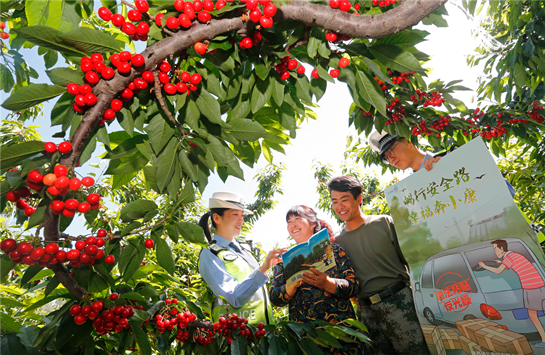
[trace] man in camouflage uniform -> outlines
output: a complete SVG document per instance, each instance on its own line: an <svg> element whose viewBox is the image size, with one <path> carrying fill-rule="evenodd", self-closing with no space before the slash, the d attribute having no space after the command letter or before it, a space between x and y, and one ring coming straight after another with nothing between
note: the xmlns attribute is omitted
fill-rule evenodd
<svg viewBox="0 0 545 355"><path fill-rule="evenodd" d="M411 289L408 285L409 279L407 262L401 252L391 217L386 215L374 216L365 216L361 210L363 187L355 177L343 176L331 180L328 185L334 211L347 224L335 241L343 247L350 259L359 281L361 290L357 300L361 310L361 321L367 326L372 344L365 354L388 355L425 355L430 354L416 313Z"/></svg>

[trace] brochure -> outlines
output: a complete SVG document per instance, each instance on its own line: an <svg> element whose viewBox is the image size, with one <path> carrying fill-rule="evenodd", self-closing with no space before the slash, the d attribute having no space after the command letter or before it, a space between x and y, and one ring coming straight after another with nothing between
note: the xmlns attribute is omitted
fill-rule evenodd
<svg viewBox="0 0 545 355"><path fill-rule="evenodd" d="M330 240L328 230L324 228L320 231L309 238L307 242L299 244L290 249L282 255L284 266L284 274L287 286L289 286L296 282L301 281L303 272L308 272L311 267L323 272L332 268L336 265Z"/></svg>

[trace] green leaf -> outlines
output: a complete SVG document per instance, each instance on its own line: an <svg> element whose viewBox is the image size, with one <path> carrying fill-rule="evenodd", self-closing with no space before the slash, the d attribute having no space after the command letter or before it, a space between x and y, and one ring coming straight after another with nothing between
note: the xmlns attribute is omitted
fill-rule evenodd
<svg viewBox="0 0 545 355"><path fill-rule="evenodd" d="M82 72L78 70L78 71L68 68L56 68L45 72L52 82L57 85L65 87L71 83L75 83L79 85L83 85L84 84Z"/></svg>
<svg viewBox="0 0 545 355"><path fill-rule="evenodd" d="M179 155L178 155L182 169L183 169L192 181L198 181L198 176L197 171L195 167L189 159L187 154L184 150L180 150Z"/></svg>
<svg viewBox="0 0 545 355"><path fill-rule="evenodd" d="M424 41L429 34L429 32L415 29L406 29L402 31L394 34L392 34L387 36L373 41L373 44L392 44L405 49L412 47Z"/></svg>
<svg viewBox="0 0 545 355"><path fill-rule="evenodd" d="M2 90L7 93L9 93L13 87L14 83L13 77L9 69L2 64L0 62L0 90Z"/></svg>
<svg viewBox="0 0 545 355"><path fill-rule="evenodd" d="M59 28L61 22L64 3L64 1L54 0L31 0L26 2L25 7L25 11L28 23L28 26L43 25L57 29Z"/></svg>
<svg viewBox="0 0 545 355"><path fill-rule="evenodd" d="M0 150L0 169L8 169L15 166L19 165L22 161L38 153L44 152L44 143L40 141L28 141L30 142L19 143L15 145L11 145L4 148Z"/></svg>
<svg viewBox="0 0 545 355"><path fill-rule="evenodd" d="M272 97L277 105L280 106L282 105L284 98L284 91L285 85L279 81L281 80L275 76L273 76L271 80L271 83L273 87L272 90Z"/></svg>
<svg viewBox="0 0 545 355"><path fill-rule="evenodd" d="M231 343L230 347L231 353L233 355L247 355L248 353L248 340L246 337L240 336L236 336Z"/></svg>
<svg viewBox="0 0 545 355"><path fill-rule="evenodd" d="M66 88L56 85L38 84L34 84L22 88L12 93L12 95L2 103L2 107L8 110L19 111L33 106L48 100L66 92Z"/></svg>
<svg viewBox="0 0 545 355"><path fill-rule="evenodd" d="M272 92L272 86L275 84L271 84L269 78L263 80L258 80L253 88L251 96L251 107L252 113L255 113L261 109L269 100L271 96Z"/></svg>
<svg viewBox="0 0 545 355"><path fill-rule="evenodd" d="M6 283L4 281L6 277L16 264L11 261L8 254L4 254L0 259L0 278L2 281L2 283Z"/></svg>
<svg viewBox="0 0 545 355"><path fill-rule="evenodd" d="M264 136L267 135L267 132L263 126L257 122L248 119L242 118L237 119L233 119L228 122L228 127L225 129L236 138L239 139L249 141L255 141Z"/></svg>
<svg viewBox="0 0 545 355"><path fill-rule="evenodd" d="M122 50L119 44L113 37L101 31L86 27L80 27L65 34L57 36L60 38L66 43L72 45L75 49L87 52L118 52Z"/></svg>
<svg viewBox="0 0 545 355"><path fill-rule="evenodd" d="M144 199L140 199L129 203L122 208L120 212L120 218L122 222L130 222L142 218L150 211L158 210L158 207L156 203L152 201Z"/></svg>
<svg viewBox="0 0 545 355"><path fill-rule="evenodd" d="M169 183L174 173L178 159L177 158L177 149L169 149L167 148L161 155L158 160L157 171L162 173L157 174L157 184L160 190L163 191Z"/></svg>
<svg viewBox="0 0 545 355"><path fill-rule="evenodd" d="M149 136L150 142L157 155L160 152L173 136L175 131L170 125L163 117L162 115L156 115L151 121L149 125L145 129Z"/></svg>
<svg viewBox="0 0 545 355"><path fill-rule="evenodd" d="M129 183L133 180L134 177L138 175L138 172L134 172L129 174L123 175L113 175L112 189L114 190L119 188Z"/></svg>
<svg viewBox="0 0 545 355"><path fill-rule="evenodd" d="M223 124L223 121L221 119L221 112L219 103L217 99L212 96L209 92L202 88L200 93L196 100L196 104L202 114L206 117L213 123L219 124Z"/></svg>
<svg viewBox="0 0 545 355"><path fill-rule="evenodd" d="M307 52L309 56L309 57L313 58L317 55L319 47L322 42L321 33L321 29L317 28L318 27L313 27L311 31L311 35L307 46Z"/></svg>
<svg viewBox="0 0 545 355"><path fill-rule="evenodd" d="M312 103L312 97L310 91L310 84L308 79L306 75L302 75L297 78L297 80L295 85L296 93L297 97L301 98L303 100L307 101L308 103Z"/></svg>
<svg viewBox="0 0 545 355"><path fill-rule="evenodd" d="M112 151L107 153L105 156L106 159L118 159L132 154L138 150L137 145L142 143L146 140L146 135L138 134L123 141L115 147Z"/></svg>
<svg viewBox="0 0 545 355"><path fill-rule="evenodd" d="M172 251L169 246L167 241L159 237L156 241L156 255L159 265L163 267L170 274L174 276L175 268L175 263Z"/></svg>
<svg viewBox="0 0 545 355"><path fill-rule="evenodd" d="M48 205L43 205L38 207L30 217L28 222L27 229L27 230L40 224L45 221L45 214L47 206Z"/></svg>
<svg viewBox="0 0 545 355"><path fill-rule="evenodd" d="M146 248L144 246L141 238L134 238L129 240L129 242L122 251L119 260L118 266L120 271L123 275L123 279L126 281L130 280L134 274L138 269L140 267L144 257Z"/></svg>
<svg viewBox="0 0 545 355"><path fill-rule="evenodd" d="M380 44L369 47L369 49L378 61L381 62L384 66L388 66L393 69L401 72L414 71L423 72L423 69L420 65L419 61L409 52L395 45Z"/></svg>
<svg viewBox="0 0 545 355"><path fill-rule="evenodd" d="M14 29L10 31L16 33L18 38L43 47L58 51L67 55L79 57L86 56L88 53L74 49L74 47L69 44L62 42L59 38L63 33L60 31L47 26L37 25L39 26L31 26Z"/></svg>
<svg viewBox="0 0 545 355"><path fill-rule="evenodd" d="M142 225L142 223L137 221L134 221L125 226L121 232L121 236L123 236L127 235L134 230L141 227Z"/></svg>
<svg viewBox="0 0 545 355"><path fill-rule="evenodd" d="M200 226L187 222L178 222L177 224L179 232L186 241L203 245L207 244L203 230Z"/></svg>
<svg viewBox="0 0 545 355"><path fill-rule="evenodd" d="M105 174L118 175L125 175L137 171L142 170L150 160L138 151L131 155L123 158L111 160L107 170Z"/></svg>
<svg viewBox="0 0 545 355"><path fill-rule="evenodd" d="M381 113L386 117L387 116L386 107L386 103L383 93L378 89L378 85L374 80L370 79L367 73L358 70L356 73L356 79L357 85L360 89L359 93L365 101L370 103Z"/></svg>
<svg viewBox="0 0 545 355"><path fill-rule="evenodd" d="M138 326L134 324L131 324L131 328L138 346L139 351L144 355L151 355L152 353L151 345L149 341L148 335Z"/></svg>
<svg viewBox="0 0 545 355"><path fill-rule="evenodd" d="M39 264L35 264L33 265L28 267L23 276L21 280L21 286L25 285L35 276L43 269L43 267L38 265Z"/></svg>
<svg viewBox="0 0 545 355"><path fill-rule="evenodd" d="M1 354L15 354L19 355L28 354L25 348L19 341L15 333L19 332L19 329L23 326L9 315L3 312L0 312L0 326L3 332L2 336L1 347ZM8 346L7 342L10 340L6 339L6 335L4 332L8 333L7 336L12 340Z"/></svg>

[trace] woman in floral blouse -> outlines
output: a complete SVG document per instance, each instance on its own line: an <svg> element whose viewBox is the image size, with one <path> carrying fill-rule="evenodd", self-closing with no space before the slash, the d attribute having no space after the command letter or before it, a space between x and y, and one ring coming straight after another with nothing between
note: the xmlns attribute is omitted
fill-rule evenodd
<svg viewBox="0 0 545 355"><path fill-rule="evenodd" d="M324 272L319 271L313 268L303 274L302 280L287 288L284 273L284 266L282 262L278 263L274 268L274 275L271 287L269 291L272 304L279 307L289 305L289 320L298 322L325 321L336 324L348 319L357 319L355 312L350 299L359 293L359 284L351 265L348 257L341 246L333 243L332 245L336 266ZM332 243L334 239L331 228L325 221L317 219L316 213L313 209L303 205L291 207L286 216L288 232L297 244L307 242L312 235L324 228L328 229ZM320 347L324 354L363 354L363 343L349 343L340 341L342 348L326 347Z"/></svg>

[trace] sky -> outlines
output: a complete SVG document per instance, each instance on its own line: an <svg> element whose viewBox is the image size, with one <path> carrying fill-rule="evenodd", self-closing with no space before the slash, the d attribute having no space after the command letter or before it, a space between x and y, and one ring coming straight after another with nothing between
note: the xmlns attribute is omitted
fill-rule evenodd
<svg viewBox="0 0 545 355"><path fill-rule="evenodd" d="M340 164L343 160L347 135L356 135L355 129L348 127L349 108L352 101L346 85L340 82L334 84L328 83L327 92L314 109L319 119L304 123L290 146L285 147L286 154L276 153L273 158L275 163L283 163L286 169L283 173L282 184L284 194L275 197L279 204L259 219L247 237L261 243L266 252L278 243L284 246L291 244L286 228L285 214L292 205L304 204L314 208L318 201L316 182L313 177L313 165L317 162L332 165L336 175L340 174ZM419 45L418 49L432 56L432 60L426 64L425 68L434 68L427 82L439 79L446 81L464 79L461 84L472 89L476 89L479 69L469 68L466 63L466 56L473 53L478 44L471 33L471 28L476 28L478 24L468 19L451 1L446 4L449 14L446 18L450 27L442 28L420 25L415 28L430 32L427 42ZM244 194L246 202L252 202L258 185L253 178L259 170L269 165L265 158L261 157L257 164L252 169L241 163L244 171L245 182L230 176L224 184L217 175L212 175L203 196L206 204L214 191L230 191ZM40 117L32 124L40 126L39 130L43 141L52 141L59 143L60 139L51 139L52 135L58 131L58 127L50 128L50 112L56 100L44 103L44 115ZM29 65L38 71L40 77L34 82L41 83L50 83L43 69L43 58L36 56L36 51L25 50L24 55ZM82 229L83 221L82 217L76 217L81 219L81 224L74 221L67 232L76 235L85 233ZM331 223L335 230L341 229L335 220L321 211L317 210L318 217ZM459 96L470 108L473 92L460 92ZM95 170L89 167L88 163L77 171L84 173ZM8 112L0 108L0 117L6 118ZM389 174L380 178L389 182L393 176ZM0 100L4 101L8 96L2 92ZM399 173L397 177L404 178L409 173ZM372 170L380 175L380 166ZM97 158L90 162L99 163ZM307 76L311 72L307 69Z"/></svg>

